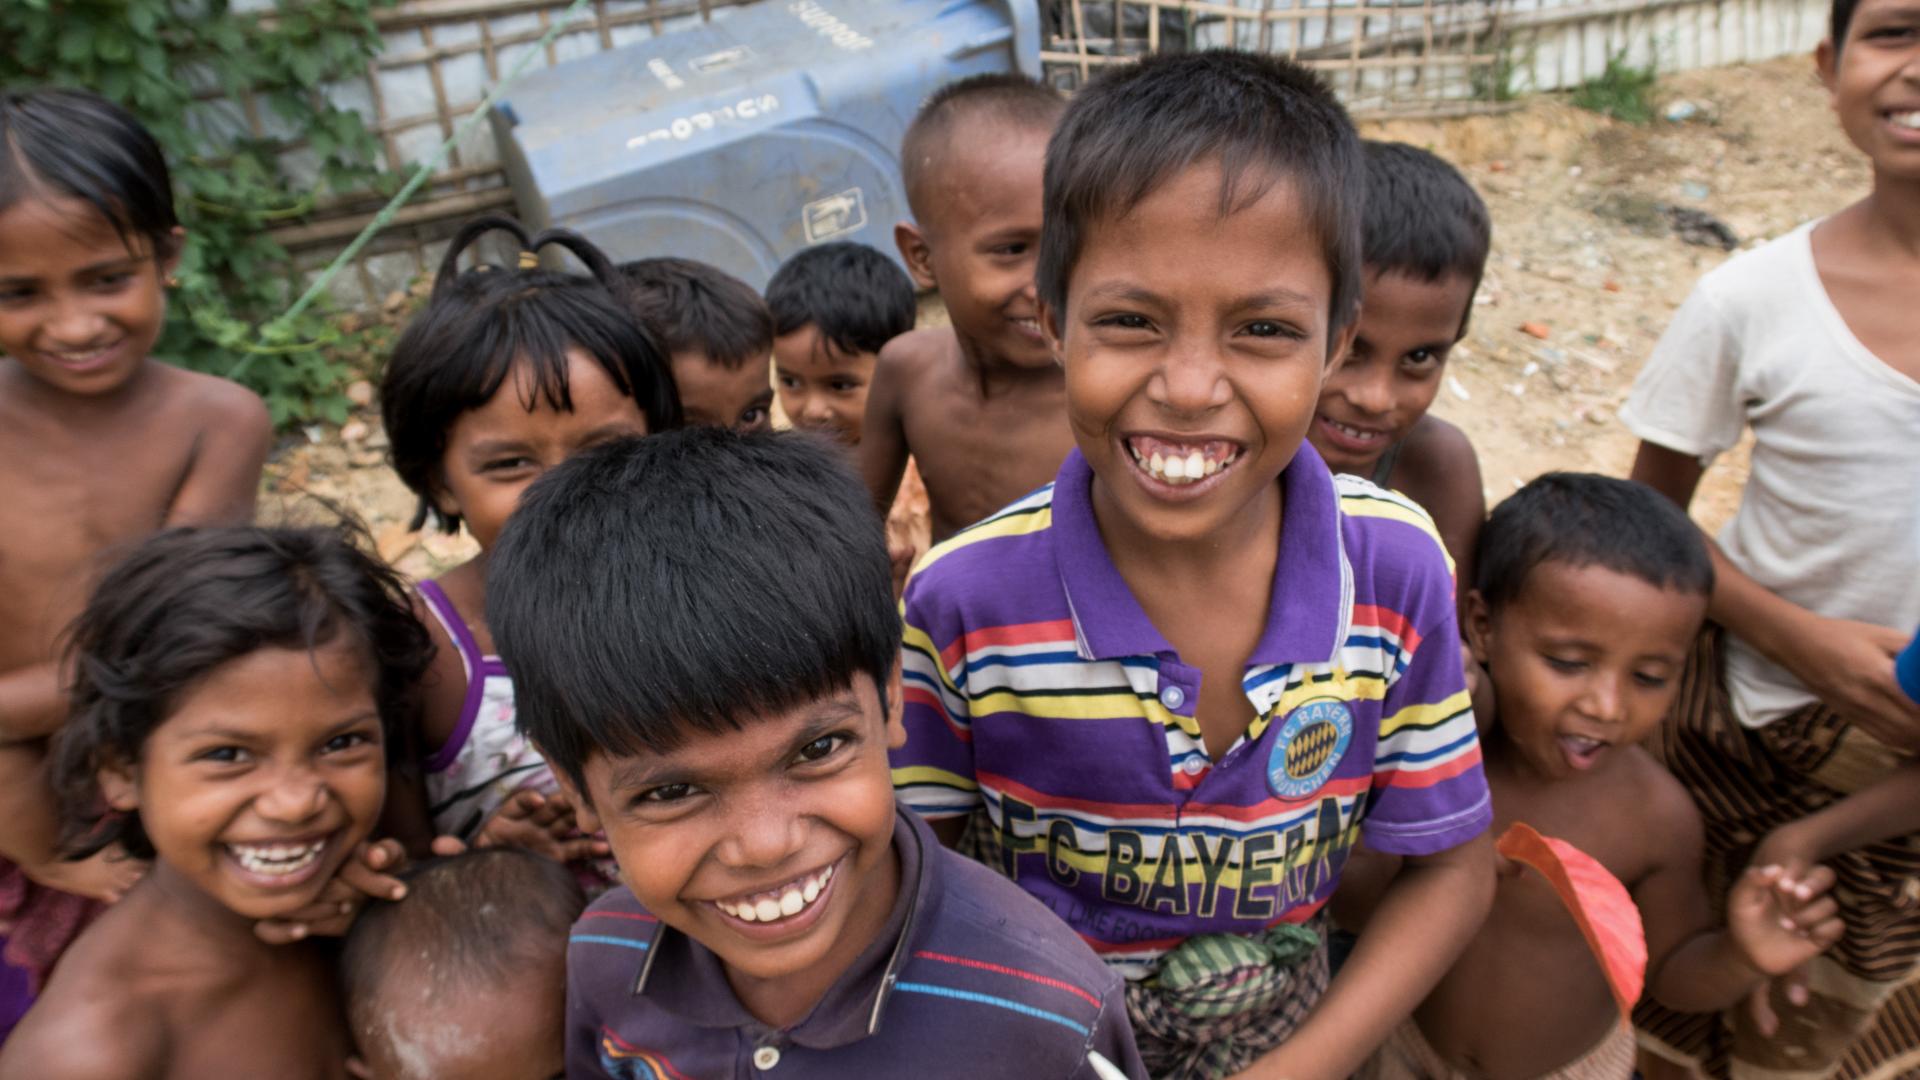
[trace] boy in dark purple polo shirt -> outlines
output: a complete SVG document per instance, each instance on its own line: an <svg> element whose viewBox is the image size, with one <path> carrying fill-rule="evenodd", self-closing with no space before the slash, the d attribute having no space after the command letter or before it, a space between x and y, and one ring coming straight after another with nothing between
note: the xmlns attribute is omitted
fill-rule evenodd
<svg viewBox="0 0 1920 1080"><path fill-rule="evenodd" d="M576 803L584 830L606 830L623 879L575 924L568 958L567 1075L571 1078L871 1077L1097 1077L1097 1057L1143 1078L1118 978L1070 930L1013 884L948 852L893 798L886 753L902 741L898 622L882 528L838 449L808 436L688 428L581 453L533 485L494 549L486 597L500 652L515 675L520 723Z"/></svg>
<svg viewBox="0 0 1920 1080"><path fill-rule="evenodd" d="M1342 108L1309 72L1273 57L1218 51L1148 59L1107 74L1075 97L1048 147L1037 283L1043 331L1065 374L1067 416L1077 444L1052 484L932 549L904 592L907 744L894 755L896 785L946 836L968 836L986 859L1061 916L1129 981L1128 1005L1144 1059L1156 1076L1184 1080L1331 1080L1349 1075L1435 984L1487 915L1494 887L1490 801L1462 671L1451 574L1429 518L1406 499L1330 472L1305 439L1325 377L1354 339L1361 278L1359 142ZM1356 841L1406 862L1350 960L1329 983L1321 914Z"/></svg>

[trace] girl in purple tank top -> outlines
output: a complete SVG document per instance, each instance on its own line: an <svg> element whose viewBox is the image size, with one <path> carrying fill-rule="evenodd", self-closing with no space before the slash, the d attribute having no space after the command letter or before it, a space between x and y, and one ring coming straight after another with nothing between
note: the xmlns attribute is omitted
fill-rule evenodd
<svg viewBox="0 0 1920 1080"><path fill-rule="evenodd" d="M677 426L680 410L663 351L618 300L618 274L602 253L571 231L550 230L531 237L512 219L490 215L471 222L455 237L441 266L428 304L399 338L385 373L380 399L396 472L421 500L412 527L467 528L482 549L474 559L418 586L421 608L441 650L422 689L425 709L417 743L425 792L410 796L414 819L431 818L432 831L479 845L504 843L533 848L612 881L604 843L579 834L544 761L515 725L512 678L493 651L483 587L488 552L527 484L583 448ZM500 232L515 240L520 252L514 266L460 269L460 258L480 238ZM536 253L551 244L574 254L592 273L586 277L545 269Z"/></svg>

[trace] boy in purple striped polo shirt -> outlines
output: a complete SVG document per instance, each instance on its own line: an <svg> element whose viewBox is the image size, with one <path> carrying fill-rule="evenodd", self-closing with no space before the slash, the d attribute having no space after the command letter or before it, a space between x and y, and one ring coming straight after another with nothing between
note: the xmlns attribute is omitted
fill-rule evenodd
<svg viewBox="0 0 1920 1080"><path fill-rule="evenodd" d="M1309 72L1269 56L1213 52L1156 58L1106 75L1075 98L1048 148L1038 283L1043 328L1066 376L1068 417L1078 444L1053 484L933 549L905 591L906 746L894 753L895 781L907 802L1061 915L1129 980L1127 999L1144 1060L1156 1077L1334 1078L1349 1075L1431 988L1485 918L1493 891L1489 798L1462 671L1451 574L1429 518L1412 503L1352 477L1334 478L1304 439L1325 375L1352 343L1360 289L1361 146L1342 108ZM1321 913L1358 839L1406 861L1350 961L1329 985Z"/></svg>
<svg viewBox="0 0 1920 1080"><path fill-rule="evenodd" d="M609 445L577 455L530 487L491 555L486 599L498 646L515 677L520 724L551 764L588 830L605 829L624 882L591 905L570 934L566 1012L568 1078L893 1077L951 1080L1004 1076L1097 1080L1100 1057L1143 1079L1118 978L1042 906L1000 877L943 849L925 824L894 801L886 750L902 742L898 620L882 528L839 449L815 436L692 428Z"/></svg>

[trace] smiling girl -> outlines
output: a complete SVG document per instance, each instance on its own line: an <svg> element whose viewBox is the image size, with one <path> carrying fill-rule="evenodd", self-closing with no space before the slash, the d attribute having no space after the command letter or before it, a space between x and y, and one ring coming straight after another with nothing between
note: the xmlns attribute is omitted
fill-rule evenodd
<svg viewBox="0 0 1920 1080"><path fill-rule="evenodd" d="M254 923L308 909L374 827L385 795L389 738L430 658L431 644L398 579L337 529L174 529L150 540L108 573L75 627L73 717L56 744L53 775L63 794L69 853L80 857L112 843L152 862L151 870L81 936L0 1056L0 1077L343 1076L348 1049L326 953L313 943L266 945L255 933Z"/></svg>

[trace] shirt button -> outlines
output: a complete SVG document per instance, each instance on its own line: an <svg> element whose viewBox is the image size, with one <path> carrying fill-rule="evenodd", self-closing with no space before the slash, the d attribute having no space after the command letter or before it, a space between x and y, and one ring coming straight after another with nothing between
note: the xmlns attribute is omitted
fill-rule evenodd
<svg viewBox="0 0 1920 1080"><path fill-rule="evenodd" d="M1185 692L1177 685L1168 685L1161 690L1159 697L1162 704L1169 710L1178 710L1183 704L1185 700Z"/></svg>
<svg viewBox="0 0 1920 1080"><path fill-rule="evenodd" d="M763 1071L772 1069L778 1065L781 1058L780 1051L774 1046L761 1046L754 1051L752 1058L754 1066Z"/></svg>
<svg viewBox="0 0 1920 1080"><path fill-rule="evenodd" d="M1182 767L1183 771L1189 775L1194 775L1200 773L1205 767L1204 763L1198 758L1189 758L1183 763Z"/></svg>

